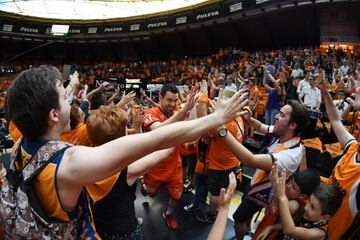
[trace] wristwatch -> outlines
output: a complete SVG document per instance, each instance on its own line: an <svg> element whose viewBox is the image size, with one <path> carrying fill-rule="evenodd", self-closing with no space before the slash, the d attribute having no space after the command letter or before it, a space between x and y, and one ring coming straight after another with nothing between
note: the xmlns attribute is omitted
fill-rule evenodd
<svg viewBox="0 0 360 240"><path fill-rule="evenodd" d="M223 127L218 130L218 135L221 137L226 137L228 130L228 129Z"/></svg>

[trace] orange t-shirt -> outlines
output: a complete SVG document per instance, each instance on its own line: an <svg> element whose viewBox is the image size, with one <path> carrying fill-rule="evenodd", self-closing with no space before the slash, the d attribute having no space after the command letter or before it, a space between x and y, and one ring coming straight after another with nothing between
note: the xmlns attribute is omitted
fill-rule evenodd
<svg viewBox="0 0 360 240"><path fill-rule="evenodd" d="M328 183L334 184L338 186L341 190L343 194L343 199L342 204L340 208L335 215L330 218L328 232L329 240L335 240L340 239L350 226L359 212L360 204L359 198L360 192L359 186L360 184L360 160L358 157L358 143L353 139L345 148L345 154L339 161L335 167L329 179L328 178Z"/></svg>
<svg viewBox="0 0 360 240"><path fill-rule="evenodd" d="M240 162L238 158L232 153L231 149L229 149L223 140L218 134L218 129L214 129L210 131L209 135L213 136L209 148L210 148L209 153L209 170L228 170L239 166ZM237 140L237 141L241 143L243 139L244 125L243 121L241 117L237 117L225 125L228 130L228 134L232 134Z"/></svg>
<svg viewBox="0 0 360 240"><path fill-rule="evenodd" d="M90 146L91 146L90 142L88 138L87 130L86 126L87 125L82 123L81 125L74 129L68 132L61 135L60 139L63 141L77 145Z"/></svg>
<svg viewBox="0 0 360 240"><path fill-rule="evenodd" d="M86 124L82 124L77 128L61 135L60 139L63 141L77 145L90 146L90 144L87 133ZM23 135L11 120L9 127L9 132L14 142L18 142L16 141Z"/></svg>
<svg viewBox="0 0 360 240"><path fill-rule="evenodd" d="M177 168L181 167L180 147L177 147L175 151L167 158L157 165L150 171L149 170L148 175L154 176L158 179L165 180L172 175ZM154 107L156 108L151 108L146 110L144 114L144 124L145 131L151 131L150 126L155 122L162 122L166 121L169 117L159 108L161 107Z"/></svg>
<svg viewBox="0 0 360 240"><path fill-rule="evenodd" d="M186 143L182 144L181 147L181 155L186 156L190 156L197 153L197 141L193 141L195 142Z"/></svg>

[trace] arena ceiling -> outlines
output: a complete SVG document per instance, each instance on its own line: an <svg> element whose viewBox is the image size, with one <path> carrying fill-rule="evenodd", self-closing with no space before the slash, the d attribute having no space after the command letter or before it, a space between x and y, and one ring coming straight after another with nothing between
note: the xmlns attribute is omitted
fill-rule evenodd
<svg viewBox="0 0 360 240"><path fill-rule="evenodd" d="M91 0L12 0L0 0L0 11L35 17L54 19L94 20L95 19L125 18L129 17L152 14L160 12L164 12L182 8L191 7L198 4L209 2L209 0L109 0L105 1Z"/></svg>

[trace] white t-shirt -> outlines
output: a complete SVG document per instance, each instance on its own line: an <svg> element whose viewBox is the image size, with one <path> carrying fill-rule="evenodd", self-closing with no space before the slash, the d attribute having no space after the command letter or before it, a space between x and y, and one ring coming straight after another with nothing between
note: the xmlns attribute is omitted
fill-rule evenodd
<svg viewBox="0 0 360 240"><path fill-rule="evenodd" d="M310 107L313 109L315 109L321 102L321 95L320 91L317 87L311 88L313 87L305 87L301 92L299 96L300 98L304 97L304 104L306 107Z"/></svg>
<svg viewBox="0 0 360 240"><path fill-rule="evenodd" d="M230 85L226 86L224 90L228 90L228 89L232 90L237 91L237 86L233 83Z"/></svg>
<svg viewBox="0 0 360 240"><path fill-rule="evenodd" d="M341 75L341 76L345 76L347 73L349 69L349 66L347 65L342 65L339 69L339 71Z"/></svg>
<svg viewBox="0 0 360 240"><path fill-rule="evenodd" d="M302 157L303 159L303 154L304 148L302 144L296 147L287 149L276 153L272 153L281 145L279 141L278 139L278 141L274 143L270 146L268 148L269 153L271 153L278 162L278 165L280 169L285 169L287 170L287 174L288 176L295 172L300 164Z"/></svg>
<svg viewBox="0 0 360 240"><path fill-rule="evenodd" d="M300 81L297 89L297 93L300 94L303 88L308 87L310 86L309 82L304 79Z"/></svg>
<svg viewBox="0 0 360 240"><path fill-rule="evenodd" d="M297 69L292 70L291 77L296 78L303 76L303 70L299 68Z"/></svg>
<svg viewBox="0 0 360 240"><path fill-rule="evenodd" d="M286 169L287 175L288 177L296 171L300 164L302 159L303 159L305 150L302 144L297 144L298 142L294 143L292 139L288 140L287 142L283 143L284 145L289 147L288 149L275 153L276 149L281 145L278 138L278 140L268 147L268 153L272 155L275 158L273 159L278 161L278 166L280 170L285 169ZM257 176L261 170L257 169L253 178L253 180L257 181ZM269 133L273 132L273 126L269 126ZM252 184L254 183L252 180Z"/></svg>

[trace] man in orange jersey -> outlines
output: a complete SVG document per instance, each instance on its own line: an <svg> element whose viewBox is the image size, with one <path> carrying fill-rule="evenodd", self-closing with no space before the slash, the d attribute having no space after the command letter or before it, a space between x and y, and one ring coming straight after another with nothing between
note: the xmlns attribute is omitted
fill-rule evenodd
<svg viewBox="0 0 360 240"><path fill-rule="evenodd" d="M343 125L337 112L327 88L324 83L319 85L326 107L327 113L333 129L344 150L344 154L335 167L328 181L330 183L337 185L340 189L343 195L343 202L340 208L334 216L329 220L328 237L329 240L344 239L343 236L355 219L358 213L359 215L360 201L360 191L359 187L360 181L360 171L359 144L351 134L346 129ZM360 88L356 90L356 96L355 101L359 101ZM356 102L354 105L357 106Z"/></svg>
<svg viewBox="0 0 360 240"><path fill-rule="evenodd" d="M163 216L166 221L170 229L177 229L177 222L173 215L177 204L182 195L183 189L182 164L180 153L180 147L178 147L173 154L150 171L144 176L143 193L146 193L151 196L155 196L157 193L159 188L162 183L166 183L169 196L168 208L164 211ZM195 94L194 90L190 93L189 97L184 106L179 112L174 113L175 107L178 100L178 90L176 86L171 84L164 84L160 93L160 106L146 110L144 114L144 125L145 131L151 131L172 123L184 120L189 110L193 108L195 104Z"/></svg>
<svg viewBox="0 0 360 240"><path fill-rule="evenodd" d="M5 181L1 189L0 210L8 207L9 211L0 211L1 224L8 239L29 238L35 235L34 239L46 238L93 239L99 238L93 227L91 216L84 192L84 187L109 177L123 170L130 164L138 159L155 151L179 145L193 140L197 137L239 115L240 109L245 106L244 96L239 92L227 102L220 98L220 103L213 114L205 117L189 121L170 124L147 133L131 135L116 139L97 147L70 146L58 141L62 133L70 130L70 105L66 97L65 90L63 86L61 73L54 66L40 66L42 67L28 69L18 75L8 90L8 97L7 102L10 118L19 129L23 135L14 148L17 150L12 153L13 161L7 174L15 174L20 172L22 176L26 174L23 169L28 169L38 162L31 159L35 154L44 164L35 175L31 175L36 179L26 186L33 190L34 198L44 216L51 218L51 224L45 225L44 220L40 220L37 214L29 215L27 221L33 223L42 223L43 229L49 230L39 232L38 228L34 228L34 224L28 224L26 228L20 225L15 226L15 220L20 220L15 216L23 214L20 210L23 204L30 204L27 196L22 198L21 205L14 199L4 198L8 192L18 188L20 184L27 184L19 178L19 185L11 181ZM65 224L60 233L56 226L61 223ZM136 147L137 151L127 151ZM59 150L51 152L52 147ZM50 151L53 157L45 153ZM29 236L26 232L30 232L34 235ZM37 211L32 206L31 211ZM19 231L20 226L24 231ZM66 230L67 236L63 237Z"/></svg>

